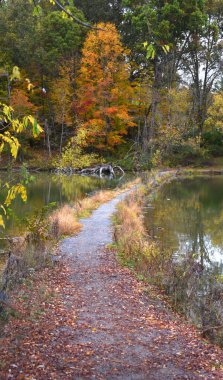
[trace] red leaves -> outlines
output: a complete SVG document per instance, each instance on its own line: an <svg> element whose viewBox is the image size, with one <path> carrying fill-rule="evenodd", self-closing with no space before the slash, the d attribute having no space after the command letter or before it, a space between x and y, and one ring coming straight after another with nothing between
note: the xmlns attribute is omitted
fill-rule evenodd
<svg viewBox="0 0 223 380"><path fill-rule="evenodd" d="M126 52L120 40L120 37L114 25L110 24L99 24L100 31L96 33L92 30L88 35L83 48L81 68L79 74L77 96L76 110L79 116L84 122L83 126L89 130L89 136L94 137L89 139L89 143L93 143L98 149L114 149L114 147L122 142L122 136L127 133L128 128L135 125L132 121L129 112L132 94L132 88L129 81L129 68L125 60ZM103 124L103 128L98 128Z"/></svg>

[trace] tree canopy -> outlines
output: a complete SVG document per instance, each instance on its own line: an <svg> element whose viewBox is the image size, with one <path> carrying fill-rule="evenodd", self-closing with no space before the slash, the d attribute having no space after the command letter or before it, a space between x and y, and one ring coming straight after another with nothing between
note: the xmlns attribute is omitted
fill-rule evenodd
<svg viewBox="0 0 223 380"><path fill-rule="evenodd" d="M0 96L2 101L15 107L15 112L21 112L26 117L31 109L44 131L40 138L34 143L28 134L24 134L24 146L36 150L45 149L52 158L52 151L60 153L80 129L85 129L87 143L84 153L96 153L112 155L115 147L119 147L116 153L120 157L130 149L132 165L137 161L141 165L152 165L154 155L164 162L182 162L207 155L214 150L210 139L210 150L206 132L211 133L208 126L215 106L214 101L222 96L222 31L223 5L217 0L191 0L186 2L180 0L156 1L152 0L72 1L68 2L43 0L37 3L29 0L11 0L0 3ZM19 67L22 78L9 79L14 66ZM218 128L219 122L213 125L222 141L222 130ZM221 156L220 143L217 150Z"/></svg>

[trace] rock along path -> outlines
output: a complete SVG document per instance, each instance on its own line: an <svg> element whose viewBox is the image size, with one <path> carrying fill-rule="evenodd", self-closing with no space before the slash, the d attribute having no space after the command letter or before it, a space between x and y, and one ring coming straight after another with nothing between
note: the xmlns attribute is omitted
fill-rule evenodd
<svg viewBox="0 0 223 380"><path fill-rule="evenodd" d="M118 196L94 211L91 217L82 220L83 228L78 236L64 239L61 245L61 250L70 265L71 279L76 290L75 296L66 300L69 309L69 301L77 310L76 328L65 327L63 333L68 336L68 342L70 349L76 353L76 360L70 365L71 379L103 379L138 380L149 379L153 380L184 379L223 379L223 371L215 366L220 366L223 361L222 352L201 339L194 328L168 309L164 302L149 293L145 294L146 286L137 280L128 269L121 268L117 263L114 253L105 248L112 240L111 217L119 201L125 197L126 193ZM69 378L62 375L61 379Z"/></svg>

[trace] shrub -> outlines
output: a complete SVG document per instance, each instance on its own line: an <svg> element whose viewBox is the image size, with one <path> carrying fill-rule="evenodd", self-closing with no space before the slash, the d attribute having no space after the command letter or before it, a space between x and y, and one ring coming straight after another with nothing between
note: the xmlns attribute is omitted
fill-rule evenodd
<svg viewBox="0 0 223 380"><path fill-rule="evenodd" d="M67 145L64 149L60 160L54 163L56 167L61 168L69 167L74 168L84 168L92 165L97 163L101 160L97 154L90 153L85 153L84 150L87 147L86 142L86 133L84 129L79 128L75 137L71 138Z"/></svg>

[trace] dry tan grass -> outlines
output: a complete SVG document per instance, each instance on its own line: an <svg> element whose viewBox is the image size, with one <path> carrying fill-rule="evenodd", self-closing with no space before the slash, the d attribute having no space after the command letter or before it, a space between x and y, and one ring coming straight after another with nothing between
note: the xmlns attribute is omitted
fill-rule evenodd
<svg viewBox="0 0 223 380"><path fill-rule="evenodd" d="M91 214L93 210L97 209L100 205L107 202L113 198L117 195L129 189L140 182L139 178L127 184L120 189L112 190L103 190L98 192L92 196L88 197L76 202L73 206L65 205L59 209L55 211L50 215L49 220L51 227L52 231L55 236L59 237L65 235L70 235L78 233L81 229L81 225L78 221L79 218L87 217Z"/></svg>
<svg viewBox="0 0 223 380"><path fill-rule="evenodd" d="M76 203L74 206L78 218L86 217L90 215L92 211L96 209L102 204L107 202L112 199L115 195L115 191L101 191L99 192L98 192L94 195L92 197L86 198Z"/></svg>
<svg viewBox="0 0 223 380"><path fill-rule="evenodd" d="M124 192L136 185L140 183L140 179L137 179L133 181L126 184L121 188L113 190L102 190L98 192L92 196L84 199L78 202L74 205L77 215L78 218L87 217L91 214L92 211L96 209L102 204L107 202L112 199L119 194Z"/></svg>
<svg viewBox="0 0 223 380"><path fill-rule="evenodd" d="M79 232L81 228L81 224L78 222L75 211L74 209L67 205L63 206L52 213L49 218L50 223L55 234L59 236L75 234Z"/></svg>
<svg viewBox="0 0 223 380"><path fill-rule="evenodd" d="M124 248L126 256L131 256L132 249L134 244L134 249L140 246L145 234L141 212L140 207L135 201L132 197L127 200L120 203L118 206L116 217L115 233L115 237L118 242Z"/></svg>
<svg viewBox="0 0 223 380"><path fill-rule="evenodd" d="M114 223L114 236L120 252L124 258L128 261L134 262L136 270L146 267L146 263L149 264L154 258L158 253L158 247L155 242L150 239L146 231L144 224L143 218L143 214L140 203L138 203L135 195L129 197L118 205L117 213L115 214Z"/></svg>

